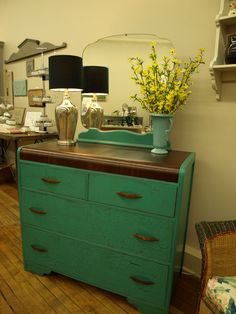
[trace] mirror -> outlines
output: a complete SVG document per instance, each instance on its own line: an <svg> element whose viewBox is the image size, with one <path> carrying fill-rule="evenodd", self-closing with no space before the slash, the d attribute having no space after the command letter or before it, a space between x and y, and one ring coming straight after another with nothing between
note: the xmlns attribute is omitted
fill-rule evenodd
<svg viewBox="0 0 236 314"><path fill-rule="evenodd" d="M132 73L130 64L128 61L128 57L139 56L145 60L144 64L148 64L151 45L149 44L152 42L157 42L157 51L159 59L161 60L163 56L169 54L169 50L173 48L173 45L171 41L165 38L159 38L158 36L151 34L122 34L118 35L114 35L102 38L86 46L83 51L82 57L84 66L92 65L109 67L109 95L97 98L104 110L104 129L115 129L120 128L126 129L127 125L130 128L133 124L133 130L139 132L145 129L146 126L149 126L149 114L146 110L142 109L140 104L130 99L130 96L136 92L137 88L134 82L131 78ZM83 121L83 113L89 100L84 95L82 103L82 123Z"/></svg>

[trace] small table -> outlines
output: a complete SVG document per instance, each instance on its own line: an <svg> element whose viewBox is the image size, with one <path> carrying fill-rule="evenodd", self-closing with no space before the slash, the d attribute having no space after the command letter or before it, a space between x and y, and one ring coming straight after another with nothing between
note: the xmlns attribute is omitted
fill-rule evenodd
<svg viewBox="0 0 236 314"><path fill-rule="evenodd" d="M51 139L56 138L58 137L57 133L38 133L34 132L20 133L1 133L0 131L0 163L3 163L6 159L6 153L9 146L13 141L14 143L15 156L16 156L18 147L24 144L41 142L46 139Z"/></svg>

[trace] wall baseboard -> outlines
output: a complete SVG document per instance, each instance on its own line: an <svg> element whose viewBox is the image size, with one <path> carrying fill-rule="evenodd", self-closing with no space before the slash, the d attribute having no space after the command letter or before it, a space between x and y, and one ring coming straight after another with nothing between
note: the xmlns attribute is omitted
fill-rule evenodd
<svg viewBox="0 0 236 314"><path fill-rule="evenodd" d="M187 273L190 273L199 278L200 278L201 274L202 259L200 250L198 250L190 246L186 245L185 248L184 260L183 267L183 271Z"/></svg>

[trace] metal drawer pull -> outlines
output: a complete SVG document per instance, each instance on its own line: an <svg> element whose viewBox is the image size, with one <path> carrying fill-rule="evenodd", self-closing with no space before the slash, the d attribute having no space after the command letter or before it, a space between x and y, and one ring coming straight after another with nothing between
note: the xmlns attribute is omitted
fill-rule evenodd
<svg viewBox="0 0 236 314"><path fill-rule="evenodd" d="M46 249L42 248L35 245L31 245L31 248L36 251L42 253L46 253L49 251Z"/></svg>
<svg viewBox="0 0 236 314"><path fill-rule="evenodd" d="M52 179L45 178L41 178L41 180L47 183L53 184L57 184L61 183L61 181Z"/></svg>
<svg viewBox="0 0 236 314"><path fill-rule="evenodd" d="M135 199L142 198L142 195L134 193L132 194L124 192L116 192L116 194L124 198L131 199Z"/></svg>
<svg viewBox="0 0 236 314"><path fill-rule="evenodd" d="M30 211L36 214L41 215L47 214L47 211L42 210L38 210L34 208L30 207L32 208L29 208Z"/></svg>
<svg viewBox="0 0 236 314"><path fill-rule="evenodd" d="M153 242L158 241L160 241L160 239L155 237L146 236L136 233L134 234L133 235L133 236L140 240L145 241Z"/></svg>
<svg viewBox="0 0 236 314"><path fill-rule="evenodd" d="M135 282L139 284L146 285L153 285L156 284L152 281L144 280L134 276L130 276L131 279Z"/></svg>

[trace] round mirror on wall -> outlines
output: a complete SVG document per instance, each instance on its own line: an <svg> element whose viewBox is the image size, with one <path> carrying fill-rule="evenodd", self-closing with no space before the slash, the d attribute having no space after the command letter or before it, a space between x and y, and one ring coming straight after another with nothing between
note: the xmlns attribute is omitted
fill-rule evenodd
<svg viewBox="0 0 236 314"><path fill-rule="evenodd" d="M109 94L106 96L101 96L97 99L104 111L102 130L121 129L127 129L139 132L143 131L149 124L149 113L145 110L141 108L140 104L130 99L130 96L137 92L137 88L131 78L132 75L131 66L128 60L130 57L139 56L145 61L144 64L150 62L149 56L152 42L156 42L157 52L160 62L164 55L169 55L169 50L173 48L172 42L165 38L161 38L152 34L121 34L119 35L114 35L102 38L86 46L83 51L82 57L84 66L103 66L109 68ZM82 121L83 125L89 127L83 123L83 114L87 111L86 107L90 101L89 97L83 96L82 107Z"/></svg>

